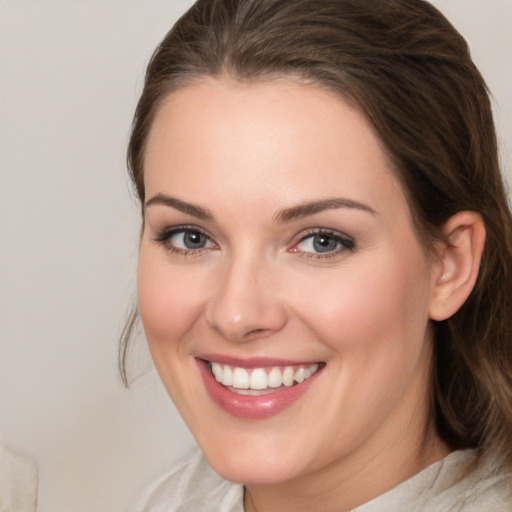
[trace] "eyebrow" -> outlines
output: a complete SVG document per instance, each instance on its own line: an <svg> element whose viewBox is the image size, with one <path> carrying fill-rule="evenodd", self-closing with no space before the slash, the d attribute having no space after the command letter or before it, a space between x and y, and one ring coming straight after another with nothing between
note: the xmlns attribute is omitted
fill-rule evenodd
<svg viewBox="0 0 512 512"><path fill-rule="evenodd" d="M342 208L349 208L361 210L369 213L373 215L377 215L377 212L369 206L361 202L345 198L330 198L323 200L303 203L283 210L274 217L275 221L279 223L284 223L321 212L326 210Z"/></svg>
<svg viewBox="0 0 512 512"><path fill-rule="evenodd" d="M162 194L157 194L147 201L145 203L144 210L150 206L155 205L162 205L171 207L186 214L191 215L199 219L212 221L214 217L210 211L194 204L182 201L176 198Z"/></svg>
<svg viewBox="0 0 512 512"><path fill-rule="evenodd" d="M377 216L377 212L373 208L361 202L345 198L329 198L329 199L307 202L285 209L277 213L274 217L274 221L278 223L284 223L292 221L330 209L348 208L357 209ZM210 211L197 205L192 204L164 194L158 194L147 200L144 209L154 205L161 205L173 208L186 214L191 215L202 220L214 221L214 216Z"/></svg>

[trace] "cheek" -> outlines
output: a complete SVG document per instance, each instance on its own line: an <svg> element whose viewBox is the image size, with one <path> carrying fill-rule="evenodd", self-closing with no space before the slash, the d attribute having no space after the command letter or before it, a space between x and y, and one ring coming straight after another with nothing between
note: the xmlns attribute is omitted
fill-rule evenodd
<svg viewBox="0 0 512 512"><path fill-rule="evenodd" d="M338 398L325 405L324 415L332 419L331 424L339 424L340 410L347 425L360 425L360 430L344 431L343 435L352 436L375 429L400 402L406 392L414 395L412 409L422 404L427 384L431 353L426 334L428 325L428 290L425 285L428 273L418 272L418 267L397 264L383 258L380 264L347 267L335 277L324 278L323 282L317 281L312 293L300 305L302 322L329 351L328 363L332 388L337 390Z"/></svg>
<svg viewBox="0 0 512 512"><path fill-rule="evenodd" d="M139 256L137 282L138 299L140 314L148 342L153 353L155 345L162 345L162 349L181 339L192 326L202 310L202 302L204 295L204 289L200 286L201 280L196 277L192 281L188 272L169 264L164 257L142 247Z"/></svg>
<svg viewBox="0 0 512 512"><path fill-rule="evenodd" d="M408 349L414 340L423 340L428 320L428 275L422 257L404 264L403 258L398 265L393 257L385 258L380 257L377 265L373 262L343 269L335 276L325 276L305 288L312 292L304 296L300 308L305 322L312 327L323 341L336 351L348 351L366 353L367 357L373 358L380 352L390 353Z"/></svg>

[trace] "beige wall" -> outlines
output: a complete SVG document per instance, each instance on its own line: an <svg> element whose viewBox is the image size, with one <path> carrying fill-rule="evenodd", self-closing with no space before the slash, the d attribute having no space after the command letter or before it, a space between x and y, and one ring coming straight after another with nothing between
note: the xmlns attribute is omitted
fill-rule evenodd
<svg viewBox="0 0 512 512"><path fill-rule="evenodd" d="M7 445L33 456L39 464L41 479L39 512L122 512L139 487L155 476L193 443L152 371L128 391L122 389L116 367L117 337L135 285L137 214L125 175L124 154L129 125L146 61L158 40L191 2L187 0L0 0L0 433ZM434 3L444 10L467 38L496 98L497 117L505 166L510 173L512 148L512 32L512 2L508 0L438 0Z"/></svg>

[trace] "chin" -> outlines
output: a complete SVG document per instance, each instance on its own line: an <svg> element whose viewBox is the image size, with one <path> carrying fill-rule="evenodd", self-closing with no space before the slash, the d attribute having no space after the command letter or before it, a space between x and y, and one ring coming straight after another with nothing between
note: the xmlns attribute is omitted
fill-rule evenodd
<svg viewBox="0 0 512 512"><path fill-rule="evenodd" d="M211 466L220 476L229 481L234 483L248 485L267 485L278 484L293 479L297 474L297 466L286 464L277 457L272 458L262 457L257 460L249 456L232 453L222 457L216 457L212 458L205 454L206 458Z"/></svg>
<svg viewBox="0 0 512 512"><path fill-rule="evenodd" d="M216 472L225 479L234 483L250 485L268 485L281 483L293 479L303 472L303 467L308 466L307 461L302 460L295 445L286 449L286 439L276 437L272 439L272 433L263 429L256 437L245 430L237 434L233 433L223 439L198 439L198 443L207 461Z"/></svg>

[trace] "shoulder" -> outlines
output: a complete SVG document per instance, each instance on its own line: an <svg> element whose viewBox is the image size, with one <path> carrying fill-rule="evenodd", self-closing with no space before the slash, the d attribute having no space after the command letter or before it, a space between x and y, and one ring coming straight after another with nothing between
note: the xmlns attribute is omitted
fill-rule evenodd
<svg viewBox="0 0 512 512"><path fill-rule="evenodd" d="M492 458L478 457L473 450L465 450L452 453L442 460L430 466L393 489L351 512L512 512L512 476L499 471L499 466Z"/></svg>
<svg viewBox="0 0 512 512"><path fill-rule="evenodd" d="M12 451L3 445L0 440L0 510L15 510L19 512L30 511L36 511L38 484L38 472L35 463L29 459Z"/></svg>
<svg viewBox="0 0 512 512"><path fill-rule="evenodd" d="M204 458L199 450L195 449L192 453L182 459L167 473L155 482L148 486L131 508L129 512L196 512L200 510L204 512L243 512L243 487L227 481L214 472Z"/></svg>
<svg viewBox="0 0 512 512"><path fill-rule="evenodd" d="M512 474L503 472L494 457L484 456L477 458L473 452L472 457L468 462L467 457L459 456L460 464L453 463L447 467L446 476L451 485L443 489L433 503L434 507L445 507L438 509L453 512L512 512Z"/></svg>

